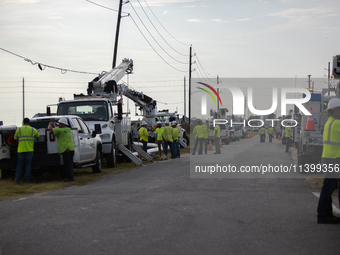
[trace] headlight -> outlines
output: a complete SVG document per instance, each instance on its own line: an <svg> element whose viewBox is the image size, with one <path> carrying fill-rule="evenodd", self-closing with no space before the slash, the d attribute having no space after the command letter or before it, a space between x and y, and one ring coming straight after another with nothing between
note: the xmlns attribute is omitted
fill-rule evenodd
<svg viewBox="0 0 340 255"><path fill-rule="evenodd" d="M106 133L107 134L101 134L100 137L102 140L109 139L110 139L110 134Z"/></svg>

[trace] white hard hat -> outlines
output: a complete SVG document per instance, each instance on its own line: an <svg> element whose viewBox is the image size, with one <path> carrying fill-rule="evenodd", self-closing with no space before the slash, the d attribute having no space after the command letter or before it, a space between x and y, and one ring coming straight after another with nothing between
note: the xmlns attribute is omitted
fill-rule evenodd
<svg viewBox="0 0 340 255"><path fill-rule="evenodd" d="M146 121L142 121L141 125L143 126L148 124L147 123Z"/></svg>
<svg viewBox="0 0 340 255"><path fill-rule="evenodd" d="M58 122L59 124L63 124L68 125L68 123L67 119L63 117L64 118L60 118Z"/></svg>
<svg viewBox="0 0 340 255"><path fill-rule="evenodd" d="M167 120L166 119L165 124L169 124L169 121Z"/></svg>
<svg viewBox="0 0 340 255"><path fill-rule="evenodd" d="M177 125L177 123L178 122L174 121L173 120L172 125Z"/></svg>
<svg viewBox="0 0 340 255"><path fill-rule="evenodd" d="M338 98L333 98L329 101L327 109L324 111L328 111L328 110L340 107L340 99Z"/></svg>
<svg viewBox="0 0 340 255"><path fill-rule="evenodd" d="M162 122L160 121L158 121L157 124L162 124Z"/></svg>

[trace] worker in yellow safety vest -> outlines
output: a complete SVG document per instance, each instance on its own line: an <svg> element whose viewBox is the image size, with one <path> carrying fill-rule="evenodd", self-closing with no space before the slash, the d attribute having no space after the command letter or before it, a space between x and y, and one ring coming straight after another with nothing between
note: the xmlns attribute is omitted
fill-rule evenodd
<svg viewBox="0 0 340 255"><path fill-rule="evenodd" d="M199 119L198 123L197 127L196 125L193 131L193 134L195 138L195 142L193 150L192 155L196 155L195 154L197 148L198 143L199 144L199 148L198 153L200 156L202 153L203 142L204 136L204 132L201 119L200 121Z"/></svg>
<svg viewBox="0 0 340 255"><path fill-rule="evenodd" d="M221 154L220 146L219 142L220 144L220 126L217 124L215 124L214 131L214 135L215 153L213 154Z"/></svg>
<svg viewBox="0 0 340 255"><path fill-rule="evenodd" d="M173 149L174 153L173 157L175 158L179 157L180 150L179 147L179 138L178 134L179 130L177 127L177 123L178 122L174 121L171 123L173 130Z"/></svg>
<svg viewBox="0 0 340 255"><path fill-rule="evenodd" d="M265 127L262 126L259 130L260 140L260 142L265 142L265 135L266 131Z"/></svg>
<svg viewBox="0 0 340 255"><path fill-rule="evenodd" d="M208 125L208 121L205 122L207 123L204 123L202 127L203 127L204 136L203 138L203 142L205 146L205 154L207 154L209 139L208 140L209 132L210 130Z"/></svg>
<svg viewBox="0 0 340 255"><path fill-rule="evenodd" d="M143 145L143 151L147 152L147 148L148 138L149 134L148 136L148 130L146 128L147 123L146 121L142 121L141 126L141 128L139 130L140 141Z"/></svg>
<svg viewBox="0 0 340 255"><path fill-rule="evenodd" d="M19 142L17 150L18 154L18 162L15 175L15 181L18 185L20 183L22 168L25 163L25 183L30 183L31 170L31 166L34 150L34 139L40 137L40 135L36 129L30 126L30 121L28 118L24 118L23 122L23 126L17 129L13 138Z"/></svg>
<svg viewBox="0 0 340 255"><path fill-rule="evenodd" d="M165 127L164 144L164 153L167 157L168 155L168 146L170 147L171 157L173 159L174 159L173 142L173 130L171 126L169 126L169 120L165 121Z"/></svg>
<svg viewBox="0 0 340 255"><path fill-rule="evenodd" d="M286 126L285 129L285 136L286 144L286 148L285 152L287 152L288 154L289 150L289 149L291 145L291 141L292 135L291 126ZM286 123L289 125L292 123Z"/></svg>
<svg viewBox="0 0 340 255"><path fill-rule="evenodd" d="M162 150L161 145L163 148L164 151L164 144L163 140L165 135L165 130L163 126L161 121L158 121L157 124L156 131L155 129L156 141L156 142L158 146L159 156L162 160Z"/></svg>
<svg viewBox="0 0 340 255"><path fill-rule="evenodd" d="M274 134L274 128L273 127L269 127L268 130L269 138L269 142L272 143L272 139Z"/></svg>
<svg viewBox="0 0 340 255"><path fill-rule="evenodd" d="M339 171L333 171L340 168L340 98L334 98L329 101L328 108L324 111L328 111L330 116L324 126L323 139L323 149L321 163L322 169L324 173L324 179L322 188L320 193L318 205L317 210L317 223L330 224L336 224L340 223L340 218L333 215L332 208L332 194L336 187L337 180L339 177Z"/></svg>

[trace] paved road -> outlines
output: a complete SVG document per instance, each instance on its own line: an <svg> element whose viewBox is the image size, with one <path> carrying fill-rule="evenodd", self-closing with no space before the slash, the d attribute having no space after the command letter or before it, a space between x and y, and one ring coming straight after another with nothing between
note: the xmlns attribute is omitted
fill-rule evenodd
<svg viewBox="0 0 340 255"><path fill-rule="evenodd" d="M321 225L316 223L316 211L317 199L309 185L303 179L285 178L236 178L189 178L190 155L184 155L182 158L141 167L122 174L112 176L83 187L73 187L47 194L42 194L14 200L0 202L0 244L2 255L10 255L23 254L27 255L68 254L186 254L331 254L339 254L338 237L340 225ZM210 155L224 157L230 164L241 165L252 159L258 162L279 155L276 159L287 164L293 163L292 159L283 152L284 148L276 139L273 144L260 144L255 137L249 140L244 140L222 147L222 155Z"/></svg>

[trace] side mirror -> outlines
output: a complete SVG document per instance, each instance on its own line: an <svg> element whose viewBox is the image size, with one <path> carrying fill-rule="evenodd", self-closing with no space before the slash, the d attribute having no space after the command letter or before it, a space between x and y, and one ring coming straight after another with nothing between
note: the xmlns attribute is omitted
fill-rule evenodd
<svg viewBox="0 0 340 255"><path fill-rule="evenodd" d="M101 134L102 133L101 126L100 124L96 124L94 125L95 129L92 133L93 138L94 137L98 134Z"/></svg>

